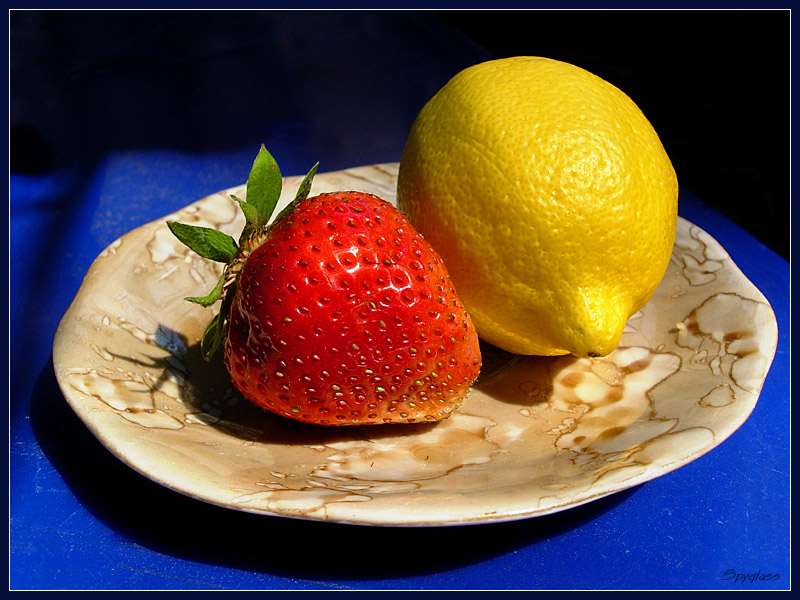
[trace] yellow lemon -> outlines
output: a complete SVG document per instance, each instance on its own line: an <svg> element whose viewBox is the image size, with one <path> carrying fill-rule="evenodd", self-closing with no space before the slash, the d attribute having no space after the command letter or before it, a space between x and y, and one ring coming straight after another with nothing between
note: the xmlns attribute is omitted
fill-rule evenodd
<svg viewBox="0 0 800 600"><path fill-rule="evenodd" d="M400 162L397 193L399 207L443 257L454 283L483 340L510 352L529 355L603 356L616 349L628 318L645 305L662 279L670 259L677 223L678 184L675 171L655 130L633 101L613 85L574 65L541 57L515 57L479 63L458 73L422 109L412 127Z"/></svg>

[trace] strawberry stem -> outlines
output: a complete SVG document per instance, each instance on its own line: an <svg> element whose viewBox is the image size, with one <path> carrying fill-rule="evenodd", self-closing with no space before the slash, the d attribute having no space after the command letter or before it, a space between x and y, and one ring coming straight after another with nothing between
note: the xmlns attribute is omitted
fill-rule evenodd
<svg viewBox="0 0 800 600"><path fill-rule="evenodd" d="M209 228L173 222L166 223L174 235L183 243L204 258L226 263L225 268L215 287L208 295L201 297L187 297L186 300L208 307L221 299L222 303L219 311L206 328L201 339L201 353L206 360L210 360L221 344L224 336L231 304L240 274L250 254L268 238L269 231L300 203L308 197L319 163L315 164L302 181L293 201L280 212L271 224L269 223L280 198L283 179L277 163L263 144L253 163L247 182L245 200L231 194L232 199L238 203L245 217L245 223L238 244L231 236Z"/></svg>

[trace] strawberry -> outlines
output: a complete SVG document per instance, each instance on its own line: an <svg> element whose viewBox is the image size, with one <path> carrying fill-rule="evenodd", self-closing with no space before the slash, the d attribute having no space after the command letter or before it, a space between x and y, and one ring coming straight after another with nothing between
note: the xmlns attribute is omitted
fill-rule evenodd
<svg viewBox="0 0 800 600"><path fill-rule="evenodd" d="M355 191L327 193L308 198L316 166L306 176L294 201L269 224L281 190L282 179L277 164L262 145L248 179L246 201L235 197L247 220L239 242L215 230L171 222L170 229L183 242L202 256L228 264L214 290L207 296L186 299L208 306L221 300L221 308L201 339L203 354L208 359L223 346L224 362L234 384L246 398L264 409L294 420L321 425L351 425L440 421L460 405L480 370L481 358L477 333L449 278L447 269L437 253L394 206L374 195Z"/></svg>

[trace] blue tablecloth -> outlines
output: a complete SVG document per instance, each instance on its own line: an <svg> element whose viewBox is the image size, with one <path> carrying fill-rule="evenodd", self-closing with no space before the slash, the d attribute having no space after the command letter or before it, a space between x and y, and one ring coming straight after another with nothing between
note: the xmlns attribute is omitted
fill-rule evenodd
<svg viewBox="0 0 800 600"><path fill-rule="evenodd" d="M710 233L772 304L779 326L779 347L755 410L742 427L716 449L668 475L592 503L549 516L493 525L404 529L351 526L259 516L220 508L180 495L146 479L109 454L69 409L54 378L51 347L56 328L95 256L121 235L209 194L243 182L259 144L266 143L287 175L302 174L319 159L321 171L398 160L409 125L423 102L457 70L488 57L485 51L417 13L387 18L352 14L350 31L314 15L299 15L266 34L256 20L233 47L213 38L174 57L173 76L145 75L153 57L123 53L122 63L150 85L127 88L112 75L92 91L123 103L103 110L108 119L87 130L66 122L62 136L82 134L83 161L32 174L10 173L10 589L290 589L294 590L547 589L786 589L790 586L789 333L789 263L684 189L680 201L680 214ZM111 148L102 134L116 127L141 127L150 101L172 91L177 97L152 123L173 132L174 143L156 146L152 132L141 131L134 144ZM73 78L92 78L115 65L86 62ZM94 94L71 107L85 117L104 100ZM265 63L242 68L242 80L229 71L214 81L214 70L261 60ZM779 579L734 582L729 574L779 574ZM204 62L208 80L194 80L189 61ZM293 68L284 72L264 58L278 57ZM263 38L269 38L277 54L263 54Z"/></svg>

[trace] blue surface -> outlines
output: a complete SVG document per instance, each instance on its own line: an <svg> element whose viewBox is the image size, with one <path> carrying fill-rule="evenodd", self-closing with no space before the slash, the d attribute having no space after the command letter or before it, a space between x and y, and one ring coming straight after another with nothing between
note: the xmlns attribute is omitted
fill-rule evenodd
<svg viewBox="0 0 800 600"><path fill-rule="evenodd" d="M51 346L55 330L94 258L120 235L209 194L242 182L261 141L275 154L286 175L302 174L319 159L321 171L399 159L407 128L423 101L460 68L487 57L483 50L421 18L411 16L390 20L353 16L360 28L359 43L345 51L355 68L337 67L341 54L320 65L328 52L291 43L291 27L280 39L297 64L293 76L281 80L283 93L300 101L281 100L274 113L227 145L212 144L213 133L197 135L195 152L181 145L105 148L90 160L36 174L10 174L11 289L10 320L10 589L290 589L294 590L545 589L786 589L790 588L789 263L685 190L681 192L680 214L710 233L772 304L779 326L779 347L755 410L742 427L716 449L672 473L632 489L562 513L510 523L430 529L394 529L340 525L258 516L207 505L166 489L146 479L113 457L71 412L58 387L53 372ZM736 582L727 574L780 574L780 579ZM355 94L359 80L377 72L370 96ZM238 104L247 103L248 84L225 88L226 97L245 94ZM291 26L311 30L322 25L310 16ZM257 47L255 32L241 42L248 53ZM348 96L329 102L331 85Z"/></svg>

